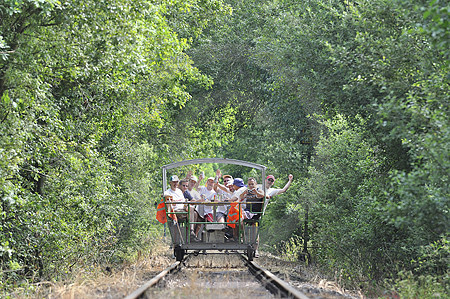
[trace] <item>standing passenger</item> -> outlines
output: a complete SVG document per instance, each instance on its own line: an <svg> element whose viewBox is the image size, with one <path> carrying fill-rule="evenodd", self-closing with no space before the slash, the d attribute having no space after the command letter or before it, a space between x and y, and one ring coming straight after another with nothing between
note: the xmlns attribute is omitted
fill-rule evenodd
<svg viewBox="0 0 450 299"><path fill-rule="evenodd" d="M286 184L282 189L272 188L272 185L273 187L275 181L275 177L272 175L268 175L265 180L266 196L270 200L273 196L278 195L284 193L288 189L291 184L293 179L293 175L289 174L288 178L288 182ZM257 186L262 189L262 187L261 183Z"/></svg>
<svg viewBox="0 0 450 299"><path fill-rule="evenodd" d="M213 177L209 177L206 182L206 186L201 186L198 190L201 197L203 194L205 201L212 202L216 193L213 188L214 186L214 179ZM208 205L205 205L203 218L207 221L209 222L213 222L213 210L212 206Z"/></svg>
<svg viewBox="0 0 450 299"><path fill-rule="evenodd" d="M227 225L233 228L233 238L235 239L230 239L230 241L237 241L239 236L238 235L238 229L237 225L240 225L240 214L242 219L242 210L240 204L238 204L241 200L241 194L246 190L244 182L241 178L235 178L232 185L233 191L230 201L232 201L230 209L228 213L228 222L234 222Z"/></svg>
<svg viewBox="0 0 450 299"><path fill-rule="evenodd" d="M227 201L231 198L231 194L225 186L231 182L232 180L232 176L228 175L223 176L224 180L224 185L222 185L218 182L221 176L220 168L216 172L216 177L214 180L214 190L216 191L217 195L219 201ZM218 205L217 208L217 212L216 217L218 222L224 222L228 212L228 206L226 205ZM223 188L228 191L225 191L219 187L219 185L223 187Z"/></svg>
<svg viewBox="0 0 450 299"><path fill-rule="evenodd" d="M251 219L258 220L261 216L262 209L264 200L264 193L261 189L257 187L257 183L255 178L251 177L248 180L248 185L247 190L244 191L240 197L242 198L245 203L244 209L244 213L245 219Z"/></svg>
<svg viewBox="0 0 450 299"><path fill-rule="evenodd" d="M269 202L272 197L283 193L289 188L293 180L293 175L289 173L288 180L288 181L282 189L272 188L272 185L273 187L275 181L275 177L272 175L268 175L265 180L265 185L266 191L265 189L266 199L262 211L264 212L265 208ZM255 253L255 257L256 257L260 256L257 250L259 241L259 237L258 235L258 240L256 246ZM258 185L258 188L262 188L262 184Z"/></svg>

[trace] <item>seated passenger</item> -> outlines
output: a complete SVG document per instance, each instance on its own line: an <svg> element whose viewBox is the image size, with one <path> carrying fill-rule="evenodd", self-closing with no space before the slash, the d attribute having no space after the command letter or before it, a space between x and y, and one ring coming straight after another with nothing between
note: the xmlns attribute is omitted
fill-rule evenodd
<svg viewBox="0 0 450 299"><path fill-rule="evenodd" d="M200 194L197 192L195 187L198 182L198 178L194 175L193 175L192 171L188 171L186 178L188 181L188 190L191 195L195 200L199 200L200 198Z"/></svg>
<svg viewBox="0 0 450 299"><path fill-rule="evenodd" d="M188 184L189 184L187 179L183 179L179 182L178 187L183 193L183 195L187 202L188 201L192 201L193 199L192 195L191 194L188 189Z"/></svg>
<svg viewBox="0 0 450 299"><path fill-rule="evenodd" d="M170 204L167 209L169 216L176 222L183 220L187 218L187 213L183 214L170 214L171 211L176 212L186 212L187 209L184 203L186 201L183 195L183 192L178 188L179 180L178 176L172 175L169 180L170 187L164 193L164 197L166 197L166 201L169 200L177 204Z"/></svg>
<svg viewBox="0 0 450 299"><path fill-rule="evenodd" d="M189 187L189 181L188 179L184 179L180 181L179 186L180 190L182 191L184 196L186 200L192 203L198 202L202 202L203 200L199 198L200 199L195 199L191 194L188 189ZM196 205L189 205L189 216L190 222L199 222L204 220L201 220L199 214L196 209ZM197 238L197 233L200 228L199 224L191 224L191 237ZM198 192L194 190L193 191L198 194ZM194 179L195 181L195 177L193 177ZM196 227L199 226L198 228Z"/></svg>

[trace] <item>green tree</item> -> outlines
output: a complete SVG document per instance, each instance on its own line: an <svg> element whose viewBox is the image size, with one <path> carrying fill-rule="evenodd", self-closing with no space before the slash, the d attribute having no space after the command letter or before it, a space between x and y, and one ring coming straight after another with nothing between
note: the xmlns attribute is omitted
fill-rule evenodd
<svg viewBox="0 0 450 299"><path fill-rule="evenodd" d="M2 199L0 231L1 280L7 284L10 280L29 277L57 276L80 265L128 257L129 251L144 246L144 236L151 236L155 223L152 196L159 194L157 175L160 165L170 159L170 155L182 149L184 137L177 143L170 134L175 115L191 98L187 88L204 88L212 82L200 73L186 54L192 36L198 35L208 21L208 16L227 12L221 1L150 1L138 2L125 0L107 1L74 0L70 1L8 1L0 5L1 30L0 93L0 195ZM172 27L183 23L191 29L181 38ZM169 15L178 15L183 21L173 23ZM196 18L202 19L202 23L195 23ZM191 11L202 11L197 16ZM194 147L203 147L199 141Z"/></svg>

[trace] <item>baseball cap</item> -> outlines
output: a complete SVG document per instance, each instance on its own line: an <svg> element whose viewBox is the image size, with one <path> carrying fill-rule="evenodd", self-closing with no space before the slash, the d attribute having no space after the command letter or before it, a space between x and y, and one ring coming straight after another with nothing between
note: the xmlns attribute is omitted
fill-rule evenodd
<svg viewBox="0 0 450 299"><path fill-rule="evenodd" d="M268 175L266 179L270 179L270 178L274 180L275 182L275 177L272 175Z"/></svg>
<svg viewBox="0 0 450 299"><path fill-rule="evenodd" d="M235 178L233 182L233 185L235 185L239 187L243 187L245 186L244 181L240 178Z"/></svg>
<svg viewBox="0 0 450 299"><path fill-rule="evenodd" d="M177 175L172 175L174 176L171 176L169 180L170 182L179 181L179 179Z"/></svg>
<svg viewBox="0 0 450 299"><path fill-rule="evenodd" d="M224 178L229 178L233 179L234 178L230 175L224 175L223 178L226 179Z"/></svg>
<svg viewBox="0 0 450 299"><path fill-rule="evenodd" d="M214 177L210 177L206 180L208 181L209 180L213 180L214 182L215 178Z"/></svg>
<svg viewBox="0 0 450 299"><path fill-rule="evenodd" d="M190 177L190 180L192 180L196 182L198 181L198 180L197 176L193 175Z"/></svg>

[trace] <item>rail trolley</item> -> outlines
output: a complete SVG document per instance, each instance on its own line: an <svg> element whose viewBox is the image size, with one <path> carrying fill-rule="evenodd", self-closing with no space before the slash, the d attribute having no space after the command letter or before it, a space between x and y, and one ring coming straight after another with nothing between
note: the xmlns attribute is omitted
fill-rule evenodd
<svg viewBox="0 0 450 299"><path fill-rule="evenodd" d="M240 160L221 158L204 158L200 159L186 160L165 165L162 168L162 172L163 194L167 189L167 172L172 169L190 165L198 165L210 163L221 164L231 164L253 168L261 173L261 182L264 193L263 199L261 199L259 212L254 212L261 214L259 219L242 219L242 205L246 204L252 206L252 203L240 202L229 202L221 201L219 198L213 201L196 202L192 203L188 201L181 203L185 205L185 210L176 212L170 207L174 204L168 196L162 198L159 207L163 204L165 211L175 257L177 261L183 260L185 254L190 251L197 255L199 252L206 253L209 251L217 251L225 253L232 252L245 253L249 260L253 260L258 240L259 228L259 224L262 219L267 204L265 183L266 167L262 165ZM229 222L228 216L224 222L217 222L216 215L216 210L219 205L227 206L229 212L232 203L239 214L240 224L235 222ZM190 217L190 210L202 205L209 206L213 209L213 217L212 222L204 220L195 222ZM225 234L233 224L237 226L238 238L231 241L227 239ZM201 225L197 238L191 237L191 225ZM175 221L173 215L185 214L184 220ZM239 204L239 208L235 207Z"/></svg>

